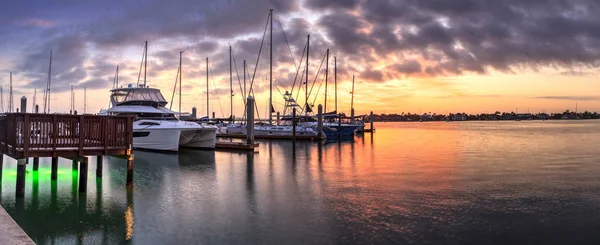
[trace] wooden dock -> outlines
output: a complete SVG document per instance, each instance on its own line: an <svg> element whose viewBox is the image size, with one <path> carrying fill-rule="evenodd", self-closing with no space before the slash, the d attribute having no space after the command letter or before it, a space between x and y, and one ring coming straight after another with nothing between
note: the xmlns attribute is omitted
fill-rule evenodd
<svg viewBox="0 0 600 245"><path fill-rule="evenodd" d="M216 149L219 150L241 151L249 151L258 152L259 143L248 144L244 142L217 142L216 145Z"/></svg>
<svg viewBox="0 0 600 245"><path fill-rule="evenodd" d="M73 160L73 169L79 169L79 192L87 192L87 183L89 156L98 156L109 155L122 157L127 159L128 168L127 177L127 184L131 185L133 181L133 155L131 150L133 141L133 123L134 117L128 116L107 116L85 115L51 114L8 113L0 116L0 155L5 155L17 160L16 197L24 197L26 166L29 162L29 158L33 157L33 172L38 170L40 157L51 157L51 180L57 180L58 162L59 157ZM102 177L102 157L98 157L96 176ZM3 158L0 157L0 174L2 170Z"/></svg>

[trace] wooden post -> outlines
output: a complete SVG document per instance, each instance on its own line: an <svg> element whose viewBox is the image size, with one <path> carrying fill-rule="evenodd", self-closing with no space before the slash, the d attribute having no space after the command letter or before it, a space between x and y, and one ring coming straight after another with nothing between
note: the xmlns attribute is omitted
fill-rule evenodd
<svg viewBox="0 0 600 245"><path fill-rule="evenodd" d="M33 160L33 170L36 171L39 169L39 157L34 157Z"/></svg>
<svg viewBox="0 0 600 245"><path fill-rule="evenodd" d="M52 157L51 166L51 178L52 180L56 180L57 179L58 163L58 157Z"/></svg>
<svg viewBox="0 0 600 245"><path fill-rule="evenodd" d="M295 144L296 136L296 108L293 108L292 113L292 139L294 142Z"/></svg>
<svg viewBox="0 0 600 245"><path fill-rule="evenodd" d="M254 102L255 104L254 97L250 96L247 98L246 109L246 115L247 113L246 119L247 117L246 128L247 141L246 143L251 145L254 144Z"/></svg>
<svg viewBox="0 0 600 245"><path fill-rule="evenodd" d="M371 134L373 134L374 130L374 115L372 110L370 113L370 122Z"/></svg>
<svg viewBox="0 0 600 245"><path fill-rule="evenodd" d="M101 156L97 156L97 159L96 164L97 162L96 171L96 177L102 177L103 167L103 157Z"/></svg>
<svg viewBox="0 0 600 245"><path fill-rule="evenodd" d="M89 158L87 157L83 157L82 161L80 163L79 182L79 192L86 192L87 190L87 186L88 168Z"/></svg>
<svg viewBox="0 0 600 245"><path fill-rule="evenodd" d="M323 107L320 103L318 106L318 126L317 124L318 136L320 140L323 136Z"/></svg>
<svg viewBox="0 0 600 245"><path fill-rule="evenodd" d="M25 191L25 184L26 166L28 159L29 158L25 158L21 159L17 159L17 169L16 190L16 197L24 197Z"/></svg>
<svg viewBox="0 0 600 245"><path fill-rule="evenodd" d="M280 123L280 114L279 110L276 114L277 119L276 117L277 120L276 123L278 126Z"/></svg>
<svg viewBox="0 0 600 245"><path fill-rule="evenodd" d="M72 170L78 170L78 161L76 160L72 160Z"/></svg>

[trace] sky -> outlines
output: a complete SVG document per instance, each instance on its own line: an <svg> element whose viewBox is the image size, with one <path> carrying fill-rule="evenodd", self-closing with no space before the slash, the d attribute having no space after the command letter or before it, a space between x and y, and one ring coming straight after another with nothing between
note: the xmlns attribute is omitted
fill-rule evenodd
<svg viewBox="0 0 600 245"><path fill-rule="evenodd" d="M561 112L565 110L600 111L600 96L597 70L600 63L600 2L593 0L255 0L103 0L27 0L29 1L0 1L0 80L4 93L4 111L8 103L9 72L13 73L14 105L24 95L31 106L35 88L37 103L41 105L48 72L50 49L52 53L51 111L68 112L70 105L70 86L74 85L76 110L94 113L107 107L116 69L119 65L120 86L137 83L145 40L148 44L147 86L160 88L167 101L171 102L179 61L179 53L183 50L182 111L187 112L197 106L199 114L206 114L206 57L209 57L209 110L219 116L229 117L229 45L233 51L233 106L236 117L243 115L242 77L243 61L247 60L248 87L253 76L253 88L261 115L268 109L269 87L269 31L263 41L269 10L274 8L273 41L273 103L276 111L283 111L283 92L299 93L298 102L304 104L303 76L305 67L303 57L307 36L310 35L309 69L309 104L325 104L325 52L330 51L327 93L327 111L334 111L334 56L336 60L338 91L338 110L349 113L351 105L352 77L355 76L354 108L357 114L375 113L430 112L440 113L453 112L481 113L499 111ZM177 94L171 109L179 111ZM88 102L84 104L84 86Z"/></svg>

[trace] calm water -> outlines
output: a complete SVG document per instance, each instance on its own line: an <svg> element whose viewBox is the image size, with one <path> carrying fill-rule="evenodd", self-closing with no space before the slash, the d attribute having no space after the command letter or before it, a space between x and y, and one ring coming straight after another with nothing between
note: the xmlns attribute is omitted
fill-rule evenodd
<svg viewBox="0 0 600 245"><path fill-rule="evenodd" d="M70 161L60 161L59 181L50 181L50 159L41 159L41 170L34 172L28 167L25 199L15 200L14 189L16 166L14 161L5 160L0 203L38 244L272 244L600 244L600 121L542 122L380 123L373 138L368 134L339 142L320 144L313 142L298 142L295 154L289 141L261 141L260 154L201 151L185 151L178 155L135 151L135 187L125 188L126 166L124 160L108 157L103 179L95 179L95 159L91 160L88 194L78 195L76 187L77 173L72 171Z"/></svg>

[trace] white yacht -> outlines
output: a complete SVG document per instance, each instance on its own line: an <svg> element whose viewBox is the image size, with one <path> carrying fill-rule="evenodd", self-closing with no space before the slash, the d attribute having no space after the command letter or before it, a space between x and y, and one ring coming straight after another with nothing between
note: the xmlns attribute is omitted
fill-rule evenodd
<svg viewBox="0 0 600 245"><path fill-rule="evenodd" d="M120 88L111 90L111 106L105 113L111 115L136 115L136 119L133 125L133 147L144 149L166 151L178 151L179 147L201 148L214 149L216 142L216 133L217 127L190 122L180 121L176 116L176 112L166 108L167 102L162 95L159 89L146 87L142 85L139 87L135 87L130 84L127 88Z"/></svg>
<svg viewBox="0 0 600 245"><path fill-rule="evenodd" d="M269 138L291 138L293 135L293 126L289 125L281 126L283 125L254 125L254 133L255 137L260 138L266 137ZM318 136L318 132L312 127L307 127L298 125L296 128L296 137L309 137L313 138ZM226 126L223 134L241 134L246 135L246 125L236 124Z"/></svg>

